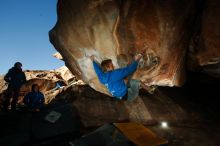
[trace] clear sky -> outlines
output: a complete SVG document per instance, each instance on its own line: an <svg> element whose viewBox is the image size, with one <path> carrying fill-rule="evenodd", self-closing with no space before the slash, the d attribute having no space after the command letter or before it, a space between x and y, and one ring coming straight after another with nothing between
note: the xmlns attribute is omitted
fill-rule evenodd
<svg viewBox="0 0 220 146"><path fill-rule="evenodd" d="M65 64L61 61L53 57L52 54L56 52L53 46L49 41L48 31L52 29L55 24L57 20L57 16L56 9L57 0L1 0L0 3L0 75L5 73L13 66L15 62L20 61L23 65L23 70L36 70L55 69L60 67Z"/></svg>

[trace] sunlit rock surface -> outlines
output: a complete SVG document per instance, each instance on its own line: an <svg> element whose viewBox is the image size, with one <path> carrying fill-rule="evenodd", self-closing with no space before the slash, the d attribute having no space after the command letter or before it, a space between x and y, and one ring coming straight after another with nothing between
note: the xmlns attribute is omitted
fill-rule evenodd
<svg viewBox="0 0 220 146"><path fill-rule="evenodd" d="M181 86L185 80L185 58L191 37L191 33L195 23L197 6L196 1L187 1L183 0L177 1L173 0L165 1L157 1L149 0L145 1L141 0L136 1L126 0L125 1L105 0L94 1L68 0L63 1L59 0L57 6L58 16L58 20L55 26L49 33L51 42L61 55L67 66L71 71L71 72L97 90L104 93L107 93L106 89L99 82L94 72L89 56L92 55L96 55L99 62L104 59L111 58L115 66L118 67L125 66L132 58L135 54L140 52L147 48L146 53L141 61L138 71L134 74L133 78L141 80L148 85L173 86Z"/></svg>
<svg viewBox="0 0 220 146"><path fill-rule="evenodd" d="M26 85L23 86L30 86L28 88L32 89L31 88L31 85L35 83L39 85L42 89L45 92L47 87L42 87L47 85L47 81L55 82L54 83L58 81L62 81L66 83L70 80L70 81L75 79L75 76L69 71L67 67L64 66L59 68L54 71L42 70L28 70L24 71L27 81ZM7 89L7 84L4 80L4 75L0 76L0 93L6 89ZM22 87L22 88L26 88L27 87ZM46 85L41 85L44 84ZM45 84L44 82L45 80ZM48 88L50 88L49 86Z"/></svg>
<svg viewBox="0 0 220 146"><path fill-rule="evenodd" d="M40 90L45 96L46 103L49 103L55 96L61 92L60 90L57 90L57 82L60 82L60 86L65 86L72 83L77 81L77 79L75 77L69 70L66 66L64 66L54 70L28 70L24 71L26 76L27 82L22 86L20 90L20 94L19 98L18 103L22 103L23 98L27 93L31 91L31 88L33 84L38 84L40 88ZM4 100L7 87L8 84L4 81L4 76L0 76L0 107L2 104L3 100Z"/></svg>
<svg viewBox="0 0 220 146"><path fill-rule="evenodd" d="M53 58L54 57L58 59L63 60L63 59L62 55L58 52L57 52L53 54Z"/></svg>
<svg viewBox="0 0 220 146"><path fill-rule="evenodd" d="M66 66L63 66L59 68L54 71L58 73L59 73L59 74L62 78L64 81L69 82L74 79L75 79L75 77Z"/></svg>
<svg viewBox="0 0 220 146"><path fill-rule="evenodd" d="M0 76L0 93L6 89L7 88L7 84L6 86L4 79L4 76Z"/></svg>
<svg viewBox="0 0 220 146"><path fill-rule="evenodd" d="M69 70L66 66L63 66L55 70L29 70L25 71L25 73L27 80L35 78L39 78L43 79L54 80L54 81L63 80L67 82L69 80L75 77Z"/></svg>

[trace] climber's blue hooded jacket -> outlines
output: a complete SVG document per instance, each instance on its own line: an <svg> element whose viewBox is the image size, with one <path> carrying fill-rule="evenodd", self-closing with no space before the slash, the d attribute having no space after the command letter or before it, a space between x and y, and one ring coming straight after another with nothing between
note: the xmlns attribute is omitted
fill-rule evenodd
<svg viewBox="0 0 220 146"><path fill-rule="evenodd" d="M45 101L44 96L41 92L37 92L31 91L33 92L29 92L24 98L24 103L26 104L28 108L33 109L38 109L43 107L44 101Z"/></svg>
<svg viewBox="0 0 220 146"><path fill-rule="evenodd" d="M138 62L137 61L133 61L132 64L131 64L124 68L116 69L111 71L103 72L100 66L94 61L93 62L94 69L97 75L100 82L106 86L111 94L115 97L119 99L123 99L121 98L126 95L127 91L127 87L124 81L124 77L125 78L129 75L135 72L137 68L138 64Z"/></svg>

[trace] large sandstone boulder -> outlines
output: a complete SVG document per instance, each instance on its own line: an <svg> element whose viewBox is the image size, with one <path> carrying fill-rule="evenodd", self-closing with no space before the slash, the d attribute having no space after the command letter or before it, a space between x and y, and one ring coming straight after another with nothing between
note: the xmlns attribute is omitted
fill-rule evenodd
<svg viewBox="0 0 220 146"><path fill-rule="evenodd" d="M105 87L100 84L93 69L92 64L89 58L90 55L96 55L99 62L104 59L111 58L116 67L120 67L124 66L132 59L135 54L142 51L148 46L143 58L140 63L140 67L137 72L133 75L133 78L141 80L148 85L173 86L181 86L185 79L185 57L191 35L191 26L193 26L195 17L196 5L195 1L179 0L181 1L171 0L166 1L140 0L135 1L127 0L123 1L109 0L97 0L93 1L85 0L67 0L63 1L59 0L57 6L58 16L58 20L55 26L49 33L51 42L54 46L61 54L67 66L72 72L75 75L95 89L103 93L107 93Z"/></svg>
<svg viewBox="0 0 220 146"><path fill-rule="evenodd" d="M220 63L219 34L220 23L219 19L220 13L219 9L220 3L218 0L203 1L169 0L165 1L141 0L132 1L130 0L121 1L111 0L96 0L92 1L84 0L67 0L63 1L59 0L57 6L58 20L55 26L49 33L51 42L60 53L55 55L65 61L68 68L78 77L95 89L107 94L105 87L100 84L94 72L89 56L96 55L99 62L104 59L111 58L116 67L123 67L129 62L136 53L140 52L147 47L146 53L140 63L140 67L133 76L133 78L141 80L148 85L173 86L181 86L185 80L186 61L188 69L193 70L199 70L219 76L219 68L208 70L206 65Z"/></svg>

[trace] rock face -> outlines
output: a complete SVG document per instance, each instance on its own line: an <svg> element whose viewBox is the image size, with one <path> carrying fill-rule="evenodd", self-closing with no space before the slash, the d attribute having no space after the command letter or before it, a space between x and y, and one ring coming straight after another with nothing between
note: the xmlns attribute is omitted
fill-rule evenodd
<svg viewBox="0 0 220 146"><path fill-rule="evenodd" d="M219 50L220 42L219 44L220 37L219 39L220 33L220 19L219 21L220 13L219 9L220 5L220 1L216 0L203 1L203 0L198 2L197 6L198 12L195 22L193 33L188 52L188 68L191 70L195 70L202 69L202 71L207 73L216 77L220 76L219 70L220 54L220 48Z"/></svg>
<svg viewBox="0 0 220 146"><path fill-rule="evenodd" d="M75 79L75 77L66 66L63 66L59 68L54 71L58 73L59 73L59 74L62 78L64 81L69 82Z"/></svg>
<svg viewBox="0 0 220 146"><path fill-rule="evenodd" d="M63 59L62 55L58 52L57 52L53 54L53 58L54 57L60 60L64 60Z"/></svg>
<svg viewBox="0 0 220 146"><path fill-rule="evenodd" d="M56 89L56 83L59 81L61 83L65 86L68 84L73 82L77 80L76 79L75 77L69 70L66 66L64 66L52 71L42 70L28 70L24 71L26 76L27 82L21 87L20 92L20 96L18 102L18 103L22 103L23 102L23 98L27 93L31 91L31 88L33 84L38 84L40 88L40 91L44 93L46 103L49 103L55 96L61 92L59 89ZM4 76L0 76L0 108L2 104L5 97L5 92L7 88L7 84L4 80Z"/></svg>
<svg viewBox="0 0 220 146"><path fill-rule="evenodd" d="M148 96L143 97L141 96L136 98L134 102L130 102L122 100L116 100L94 90L88 86L71 86L63 92L57 95L53 102L63 101L67 102L71 102L77 110L81 121L84 127L90 127L99 126L108 123L120 122L131 121L138 122L144 124L153 124L154 120L158 120L159 121L165 119L171 121L182 121L188 118L186 112L178 105L168 97L160 92L156 91L154 95L144 94ZM192 120L192 117L188 119Z"/></svg>
<svg viewBox="0 0 220 146"><path fill-rule="evenodd" d="M3 90L4 91L7 87L7 86L4 80L4 76L0 76L0 92L1 94Z"/></svg>
<svg viewBox="0 0 220 146"><path fill-rule="evenodd" d="M25 73L27 80L33 79L34 78L38 78L50 80L57 81L62 80L67 82L73 78L75 78L75 77L69 70L66 66L63 66L55 70L31 70L31 71L29 70L25 71Z"/></svg>
<svg viewBox="0 0 220 146"><path fill-rule="evenodd" d="M49 71L50 70L28 70L24 71L26 76L27 81L28 80L30 80L34 79L33 82L34 83L35 83L35 80L47 80L53 82L62 81L66 83L73 81L71 80L76 80L75 77L69 70L66 66L63 66L59 68L58 69ZM7 87L7 85L5 81L4 80L4 76L0 76L0 93L2 93ZM43 86L41 82L43 81L39 81L39 84L41 86ZM30 83L28 82L28 84L32 84ZM37 84L38 82L38 81L36 82ZM44 83L47 84L47 82Z"/></svg>
<svg viewBox="0 0 220 146"><path fill-rule="evenodd" d="M95 89L103 93L107 93L105 87L100 84L94 72L89 56L96 55L99 62L104 59L111 58L115 67L123 67L130 61L136 53L141 52L146 47L147 49L140 63L140 67L133 76L133 78L141 80L148 85L173 86L181 86L185 80L185 69L186 55L191 55L191 59L197 63L196 66L219 62L220 52L218 48L219 38L219 26L220 22L218 18L220 14L218 10L219 2L216 0L206 1L167 0L169 1L138 0L134 1L130 0L119 1L113 0L96 0L92 1L84 0L67 0L63 1L59 0L57 6L58 20L55 26L49 33L51 42L60 53L71 72ZM201 48L200 45L192 45L190 52L187 50L192 42L196 42L195 39L199 40L197 44L205 44L205 49ZM201 37L197 38L199 32Z"/></svg>
<svg viewBox="0 0 220 146"><path fill-rule="evenodd" d="M199 50L196 56L198 59L199 64L202 65L215 64L220 62L220 19L219 21L220 13L219 9L220 7L220 1L216 0L210 0L206 2L206 3L202 17L202 23L201 30L199 46L198 45L196 49Z"/></svg>

